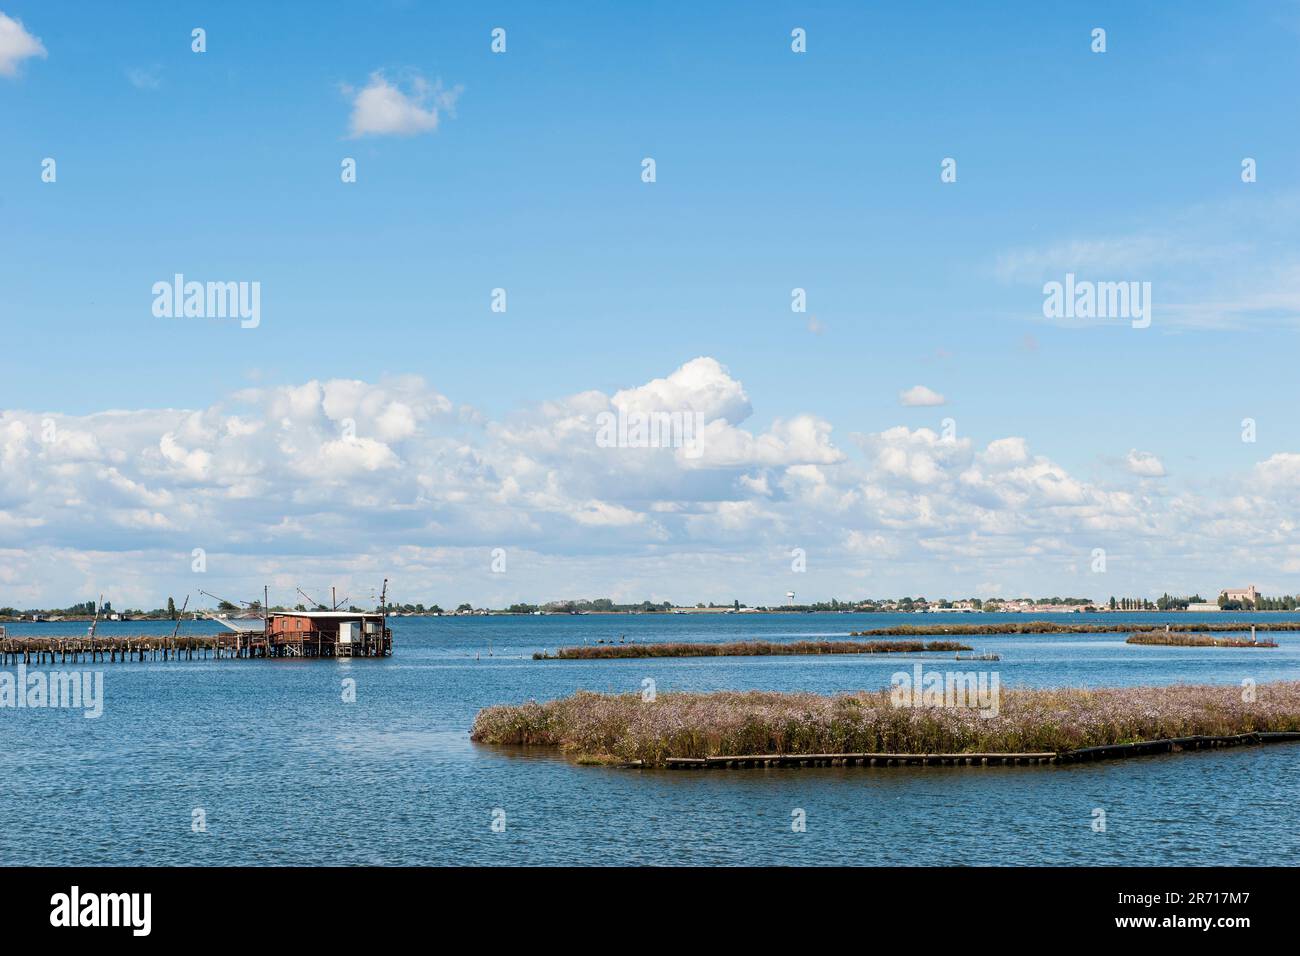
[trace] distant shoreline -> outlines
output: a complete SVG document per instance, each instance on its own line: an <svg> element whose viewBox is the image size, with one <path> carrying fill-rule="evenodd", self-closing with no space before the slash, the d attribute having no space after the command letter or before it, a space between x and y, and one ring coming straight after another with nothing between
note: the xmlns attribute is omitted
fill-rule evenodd
<svg viewBox="0 0 1300 956"><path fill-rule="evenodd" d="M1040 610L979 611L857 609L853 608L831 609L777 608L723 608L655 610L592 610L519 612L504 610L478 610L471 612L389 612L389 618L548 617L600 616L618 617L633 616L667 617L700 615L712 617L734 615L867 615L900 614L959 619L966 616L1015 617L1130 614L1171 615L1195 614L1300 615L1300 610L1272 610L1191 611L1184 609L1121 609L1095 608L1087 611L1059 609ZM0 616L0 624L42 624L91 623L96 619L88 615L55 615L36 618L28 617ZM196 617L188 613L179 619L183 622L218 622L224 620L261 620L261 614L246 614ZM175 623L176 618L151 615L99 619L100 624L151 622ZM292 609L273 607L270 613L292 613ZM1124 625L1109 625L1102 629L1123 629ZM932 625L937 628L951 628L958 625ZM968 627L984 627L990 625L980 623ZM1091 625L1078 625L1086 630ZM948 629L934 632L947 633Z"/></svg>

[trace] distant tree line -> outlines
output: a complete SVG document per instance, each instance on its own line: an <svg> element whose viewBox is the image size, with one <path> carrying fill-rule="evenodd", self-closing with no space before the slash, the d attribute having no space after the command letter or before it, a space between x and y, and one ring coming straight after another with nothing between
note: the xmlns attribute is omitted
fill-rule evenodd
<svg viewBox="0 0 1300 956"><path fill-rule="evenodd" d="M905 596L895 599L864 598L853 600L836 599L792 605L771 605L763 610L790 612L877 612L886 611L913 612L931 607L952 608L961 600L975 610L996 611L1011 601L1036 605L1087 606L1093 603L1091 598L1062 596L1008 599L995 597L929 601L923 596ZM674 609L671 601L620 603L606 597L590 600L558 600L540 604L517 601L502 610L510 614L608 612L664 613ZM1166 592L1156 599L1111 596L1107 604L1111 610L1131 611L1144 610L1186 610L1190 604L1206 602L1201 595L1175 596ZM1300 595L1261 596L1253 604L1247 600L1229 600L1221 592L1216 603L1223 610L1295 611L1300 609ZM64 608L19 610L13 607L0 607L0 618L43 617L91 617L95 615L96 602L91 600ZM117 613L123 618L176 620L180 613L174 598L168 597L166 607L149 611L130 609ZM447 614L438 603L389 603L385 609L389 613L418 614ZM261 614L261 601L244 602L244 607L221 599L216 608L226 614L242 611ZM728 609L738 611L745 606L737 598L729 603L699 602L693 607L708 610ZM111 602L106 600L98 611L102 620L114 613ZM455 607L458 613L471 613L476 609L467 601ZM269 610L280 612L289 611L288 606L276 605ZM298 604L292 609L301 612L309 611L305 604ZM361 613L365 610L349 604L348 612ZM327 611L333 608L317 604L312 610Z"/></svg>
<svg viewBox="0 0 1300 956"><path fill-rule="evenodd" d="M1255 610L1276 611L1293 611L1300 607L1300 596L1286 595L1276 598L1260 597L1255 603Z"/></svg>
<svg viewBox="0 0 1300 956"><path fill-rule="evenodd" d="M1152 610L1157 609L1155 603L1145 598L1121 598L1117 599L1114 595L1109 598L1109 606L1111 610Z"/></svg>

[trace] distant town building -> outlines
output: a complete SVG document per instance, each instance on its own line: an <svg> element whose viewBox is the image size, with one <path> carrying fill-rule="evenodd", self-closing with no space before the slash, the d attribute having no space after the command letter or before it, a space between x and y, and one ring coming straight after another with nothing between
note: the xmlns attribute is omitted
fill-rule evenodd
<svg viewBox="0 0 1300 956"><path fill-rule="evenodd" d="M1225 589L1220 592L1220 597L1229 602L1235 602L1255 604L1260 596L1258 591L1254 585L1250 585L1247 589Z"/></svg>
<svg viewBox="0 0 1300 956"><path fill-rule="evenodd" d="M1219 606L1214 603L1189 603L1187 610L1190 612L1208 612L1212 611L1216 612L1220 610Z"/></svg>

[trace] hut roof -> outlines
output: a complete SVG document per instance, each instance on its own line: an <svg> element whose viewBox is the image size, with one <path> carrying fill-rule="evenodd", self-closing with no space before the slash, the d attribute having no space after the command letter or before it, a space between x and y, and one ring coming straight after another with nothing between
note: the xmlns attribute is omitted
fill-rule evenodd
<svg viewBox="0 0 1300 956"><path fill-rule="evenodd" d="M353 619L363 617L381 617L382 613L378 611L358 611L354 612L344 611L273 611L268 614L273 617L280 616L304 617L318 619Z"/></svg>

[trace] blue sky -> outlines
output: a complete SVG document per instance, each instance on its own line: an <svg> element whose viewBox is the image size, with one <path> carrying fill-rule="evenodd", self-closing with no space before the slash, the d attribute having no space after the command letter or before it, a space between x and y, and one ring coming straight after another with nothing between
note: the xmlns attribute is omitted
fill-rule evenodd
<svg viewBox="0 0 1300 956"><path fill-rule="evenodd" d="M829 486L863 490L881 486L877 447L849 436L932 428L950 416L972 455L1009 436L1099 494L1134 494L1134 523L1047 514L1017 542L1058 541L1058 559L1002 571L1008 549L981 546L980 533L1017 534L958 508L941 530L952 542L976 534L969 566L937 564L924 543L935 527L873 513L859 531L889 533L896 567L861 571L840 555L809 596L976 589L1101 590L1071 576L1090 531L1127 555L1129 592L1217 586L1211 566L1289 591L1285 554L1263 555L1270 527L1232 529L1231 501L1291 486L1295 391L1292 352L1300 310L1294 108L1300 11L1296 4L924 4L507 5L389 3L354 5L0 3L44 49L0 73L0 322L6 350L0 407L29 417L227 408L235 391L414 376L462 412L448 434L483 456L482 495L511 482L500 424L591 389L608 396L667 377L699 356L715 360L747 396L742 428L755 435L801 414L830 424L829 440L858 472ZM411 573L411 588L549 598L593 552L637 560L707 552L718 566L647 582L677 599L763 598L785 586L750 557L853 529L860 511L816 520L789 490L764 530L734 542L664 525L658 543L559 532L540 519L533 537L501 544L548 557L555 577L484 584L451 565ZM1070 272L1095 280L1151 281L1155 306L1149 330L1116 320L1072 327L1042 317L1042 283ZM32 497L38 478L25 472L0 499L0 540L36 568L78 542L70 505ZM261 325L153 316L151 286L180 272L193 279L261 282ZM648 501L714 509L741 475L832 465L791 457L720 466L708 491L666 485L624 502L570 462L550 462L554 485L648 516ZM254 508L186 517L157 503L154 533L120 546L140 551L135 589L192 537L220 537L213 550L240 553L232 524L267 520ZM445 93L435 129L405 135L350 135L358 93L379 78L426 109ZM456 520L431 526L397 520L430 502L394 491L364 518L394 524L390 545L479 549L501 533ZM423 426L361 471L414 468ZM1222 532L1219 559L1177 543L1201 524ZM148 492L180 494L176 476L149 469L128 476ZM365 523L341 496L304 520ZM944 405L902 406L898 394L920 383L945 397ZM293 511L302 488L266 486L257 495ZM589 594L639 587L591 570ZM1131 452L1159 459L1163 476L1131 466ZM112 562L88 568L75 587L93 587ZM793 287L807 289L808 314L790 312ZM507 53L490 52L492 28L507 29ZM494 287L508 290L508 312L489 311ZM340 182L342 158L357 160L358 182ZM939 182L944 157L957 159L957 182ZM207 30L207 52L191 52L190 29ZM807 30L807 53L790 51L792 28ZM57 160L57 183L40 181L42 158ZM1242 418L1258 421L1258 441L1240 441ZM1257 161L1258 182L1241 182L1242 158ZM1106 53L1090 51L1092 28L1106 29ZM641 182L642 158L656 160L657 182ZM91 488L72 496L95 516ZM524 528L538 505L515 503ZM428 504L437 515L472 498ZM1138 526L1150 511L1171 525Z"/></svg>

